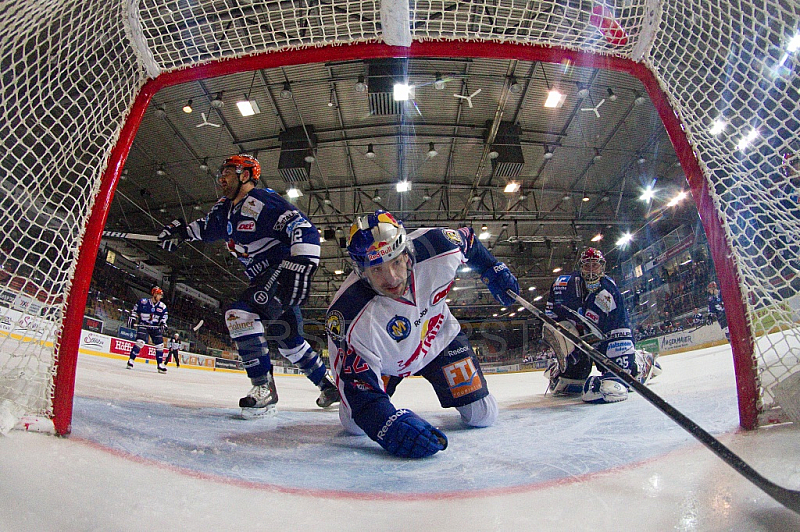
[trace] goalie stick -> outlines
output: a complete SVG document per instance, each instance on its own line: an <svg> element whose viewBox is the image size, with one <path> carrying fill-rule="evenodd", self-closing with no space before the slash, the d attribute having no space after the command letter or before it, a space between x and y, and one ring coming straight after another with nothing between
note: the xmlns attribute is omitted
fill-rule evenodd
<svg viewBox="0 0 800 532"><path fill-rule="evenodd" d="M158 242L159 240L156 235L152 235L133 233L110 231L103 231L103 237L110 238L114 238L145 241Z"/></svg>
<svg viewBox="0 0 800 532"><path fill-rule="evenodd" d="M660 410L708 448L721 459L752 483L790 510L800 514L800 491L782 487L764 477L718 440L625 371L619 366L589 344L563 327L545 313L509 289L506 293L542 321L562 334L595 362L600 364L621 379L654 406Z"/></svg>

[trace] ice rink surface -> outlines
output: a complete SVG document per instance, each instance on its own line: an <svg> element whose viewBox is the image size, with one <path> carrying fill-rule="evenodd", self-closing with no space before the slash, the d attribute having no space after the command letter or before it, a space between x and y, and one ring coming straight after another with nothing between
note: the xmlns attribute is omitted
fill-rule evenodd
<svg viewBox="0 0 800 532"><path fill-rule="evenodd" d="M269 530L472 530L781 531L800 530L800 516L786 509L759 490L644 399L632 393L626 402L609 405L586 405L575 399L545 396L546 381L541 372L486 376L501 409L497 425L482 430L463 427L456 411L441 409L429 384L420 378L405 379L394 396L394 405L412 409L446 432L450 447L428 459L413 461L391 457L367 437L354 437L341 430L336 409L322 410L313 405L318 391L302 376L276 376L279 400L277 417L251 421L238 419L237 399L250 389L245 375L170 367L167 375L158 375L151 363L126 371L124 359L81 355L79 359L72 435L67 439L16 430L0 440L0 531ZM723 442L768 479L788 488L800 489L800 429L786 425L745 432L739 428L730 348L725 346L660 358L664 373L652 382L651 389Z"/></svg>

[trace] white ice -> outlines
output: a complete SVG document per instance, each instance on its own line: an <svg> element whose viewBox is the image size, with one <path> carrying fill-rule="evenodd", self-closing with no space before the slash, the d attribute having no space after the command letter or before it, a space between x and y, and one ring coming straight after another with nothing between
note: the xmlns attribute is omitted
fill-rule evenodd
<svg viewBox="0 0 800 532"><path fill-rule="evenodd" d="M545 396L546 381L541 372L487 376L488 382L502 409L497 425L484 429L463 428L456 411L441 409L427 381L406 378L393 398L394 405L412 409L448 433L449 449L428 459L415 461L392 458L367 438L348 435L340 428L336 409L322 411L313 404L317 391L304 377L278 375L279 412L276 418L251 421L237 419L236 400L250 388L245 375L170 367L166 375L158 375L152 364L125 371L125 359L80 355L72 435L68 439L14 430L0 441L0 531L281 530L434 530L637 531L800 530L800 518L757 488L640 396L612 405L586 405L577 400ZM660 358L665 372L652 382L651 389L715 436L767 478L787 488L800 489L800 430L788 425L746 432L739 429L730 349L726 346Z"/></svg>

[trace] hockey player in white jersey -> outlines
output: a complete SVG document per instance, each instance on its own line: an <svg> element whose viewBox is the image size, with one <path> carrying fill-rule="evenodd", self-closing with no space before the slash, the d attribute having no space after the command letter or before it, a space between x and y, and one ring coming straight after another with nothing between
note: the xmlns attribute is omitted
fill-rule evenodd
<svg viewBox="0 0 800 532"><path fill-rule="evenodd" d="M355 270L340 288L327 312L326 329L330 356L341 398L339 413L342 424L352 434L366 434L394 456L416 458L427 457L447 447L447 436L408 409L395 407L390 399L403 377L421 375L432 384L442 407L457 409L466 426L485 427L493 424L498 414L497 402L490 393L473 349L445 301L455 279L457 268L466 263L474 271L478 271L491 292L504 305L512 302L506 291L520 292L517 280L505 265L494 258L475 236L471 227L455 230L439 228L420 229L408 235L403 225L388 212L380 210L356 220L351 229L347 248Z"/></svg>

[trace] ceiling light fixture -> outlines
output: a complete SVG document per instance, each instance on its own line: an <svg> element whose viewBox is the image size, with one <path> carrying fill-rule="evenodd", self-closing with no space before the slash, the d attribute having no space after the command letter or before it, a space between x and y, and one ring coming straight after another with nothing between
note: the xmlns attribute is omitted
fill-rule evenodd
<svg viewBox="0 0 800 532"><path fill-rule="evenodd" d="M283 83L283 87L281 91L280 92L280 97L283 99L291 99L293 96L290 83L287 81Z"/></svg>
<svg viewBox="0 0 800 532"><path fill-rule="evenodd" d="M292 199L295 199L299 197L303 196L303 194L301 190L295 187L293 187L287 190L287 196Z"/></svg>
<svg viewBox="0 0 800 532"><path fill-rule="evenodd" d="M551 159L554 155L554 149L547 145L544 146L544 151L543 158L547 160Z"/></svg>
<svg viewBox="0 0 800 532"><path fill-rule="evenodd" d="M382 200L382 199L378 191L376 190L375 194L372 199L373 202L376 203L376 204L381 202Z"/></svg>
<svg viewBox="0 0 800 532"><path fill-rule="evenodd" d="M434 86L436 90L443 90L445 87L445 82L442 78L440 73L436 71Z"/></svg>
<svg viewBox="0 0 800 532"><path fill-rule="evenodd" d="M163 164L162 163L156 171L156 175L162 177L166 175L165 169Z"/></svg>
<svg viewBox="0 0 800 532"><path fill-rule="evenodd" d="M646 163L647 161L647 159L642 155L640 155L637 161L638 163L638 164L642 165Z"/></svg>
<svg viewBox="0 0 800 532"><path fill-rule="evenodd" d="M509 91L512 93L516 94L520 92L521 88L520 84L515 76L511 76L509 80Z"/></svg>
<svg viewBox="0 0 800 532"><path fill-rule="evenodd" d="M219 92L212 100L210 104L212 108L219 109L220 109L224 106L224 102L222 99L223 92Z"/></svg>
<svg viewBox="0 0 800 532"><path fill-rule="evenodd" d="M208 163L208 157L205 157L201 163L199 167L201 171L206 172L207 172L209 168Z"/></svg>
<svg viewBox="0 0 800 532"><path fill-rule="evenodd" d="M431 158L435 157L438 155L438 151L435 149L435 145L432 141L429 144L429 149L427 153L428 157Z"/></svg>
<svg viewBox="0 0 800 532"><path fill-rule="evenodd" d="M640 106L642 105L646 102L647 98L643 95L642 94L637 92L635 96L634 103L635 105Z"/></svg>
<svg viewBox="0 0 800 532"><path fill-rule="evenodd" d="M520 187L519 183L511 181L507 183L504 189L505 194L506 193L512 193L517 192L520 188Z"/></svg>
<svg viewBox="0 0 800 532"><path fill-rule="evenodd" d="M597 163L601 161L603 157L599 149L595 147L594 151L593 162Z"/></svg>
<svg viewBox="0 0 800 532"><path fill-rule="evenodd" d="M402 193L410 191L412 187L412 185L410 181L400 181L396 184L396 188L397 192Z"/></svg>
<svg viewBox="0 0 800 532"><path fill-rule="evenodd" d="M193 110L192 105L192 99L189 99L186 105L184 105L182 109L184 113L190 114Z"/></svg>
<svg viewBox="0 0 800 532"><path fill-rule="evenodd" d="M371 144L368 144L368 149L365 155L366 158L371 159L375 158L376 156L375 152L373 150L373 144L369 143Z"/></svg>
<svg viewBox="0 0 800 532"><path fill-rule="evenodd" d="M488 155L489 159L496 159L499 157L499 153L496 148L492 147L489 152Z"/></svg>
<svg viewBox="0 0 800 532"><path fill-rule="evenodd" d="M602 240L603 238L603 237L602 233L598 233L590 240L593 242L598 242Z"/></svg>
<svg viewBox="0 0 800 532"><path fill-rule="evenodd" d="M357 82L355 85L355 90L360 93L365 92L367 89L367 84L365 83L365 79L364 75L359 75L358 78Z"/></svg>
<svg viewBox="0 0 800 532"><path fill-rule="evenodd" d="M578 98L582 99L588 97L589 95L589 91L588 87L584 84L580 83L578 83L578 89L579 89L577 94Z"/></svg>
<svg viewBox="0 0 800 532"><path fill-rule="evenodd" d="M243 117L251 116L260 113L260 110L255 100L250 100L246 95L244 100L237 101L236 104L240 112Z"/></svg>
<svg viewBox="0 0 800 532"><path fill-rule="evenodd" d="M328 103L328 107L334 107L335 105L335 90L332 88L331 87L329 101Z"/></svg>
<svg viewBox="0 0 800 532"><path fill-rule="evenodd" d="M315 162L316 158L313 149L309 148L304 158L305 162L310 164Z"/></svg>
<svg viewBox="0 0 800 532"><path fill-rule="evenodd" d="M572 199L572 198L571 194L568 193L564 195L562 199L565 201L571 201Z"/></svg>
<svg viewBox="0 0 800 532"><path fill-rule="evenodd" d="M590 200L591 199L587 196L589 195L584 195L582 199L583 202L589 202Z"/></svg>
<svg viewBox="0 0 800 532"><path fill-rule="evenodd" d="M158 118L162 119L166 119L167 115L166 109L164 105L162 104L156 109L155 113Z"/></svg>
<svg viewBox="0 0 800 532"><path fill-rule="evenodd" d="M553 89L548 92L548 95L544 104L544 108L558 108L562 107L566 97L566 95L561 93L557 89Z"/></svg>
<svg viewBox="0 0 800 532"><path fill-rule="evenodd" d="M617 100L617 97L613 90L609 87L610 88L607 88L608 99L613 102Z"/></svg>
<svg viewBox="0 0 800 532"><path fill-rule="evenodd" d="M410 85L406 82L399 82L394 84L393 89L393 97L394 101L407 101L415 99L415 87L412 85Z"/></svg>

